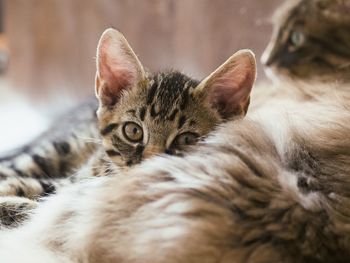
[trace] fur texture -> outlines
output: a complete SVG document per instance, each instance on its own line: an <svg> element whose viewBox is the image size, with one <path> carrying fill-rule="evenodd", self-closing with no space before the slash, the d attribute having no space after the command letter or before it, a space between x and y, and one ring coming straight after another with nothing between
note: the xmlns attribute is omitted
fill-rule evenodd
<svg viewBox="0 0 350 263"><path fill-rule="evenodd" d="M226 262L250 262L259 263L288 262L349 262L350 213L348 193L350 164L348 135L350 131L349 119L350 114L346 105L316 102L272 101L246 119L225 124L197 148L182 157L158 157L148 160L124 173L119 173L112 177L102 177L79 183L50 198L35 211L29 222L16 230L0 233L0 257L3 262L37 262L37 258L47 262ZM11 253L21 246L21 253Z"/></svg>
<svg viewBox="0 0 350 263"><path fill-rule="evenodd" d="M164 153L171 155L179 155L189 146L194 144L205 136L219 124L227 121L244 117L248 109L250 98L250 93L256 78L256 66L254 54L248 50L242 50L234 54L222 65L204 80L197 81L177 71L165 72L153 74L146 72L135 54L122 34L114 29L107 29L101 36L97 49L96 95L99 102L96 119L95 112L96 101L84 107L86 112L74 111L69 123L64 123L62 130L55 127L30 147L26 147L14 155L3 158L3 167L0 167L0 196L17 196L30 198L35 200L44 195L52 194L59 188L82 179L82 174L87 178L94 176L104 176L121 169L126 169L152 156ZM0 207L5 211L7 206L10 210L2 215L11 215L10 218L0 218L7 227L12 219L15 227L20 220L13 217L13 207L22 207L19 203L11 204L0 201ZM95 144L88 143L78 135L89 134ZM87 172L75 175L74 171L80 168ZM20 210L18 214L25 218Z"/></svg>
<svg viewBox="0 0 350 263"><path fill-rule="evenodd" d="M349 42L350 32L350 21L349 17L350 7L350 0L287 0L276 12L273 21L274 27L274 31L269 44L264 53L261 60L264 65L265 63L266 72L275 79L284 79L301 80L307 82L350 83L350 46Z"/></svg>

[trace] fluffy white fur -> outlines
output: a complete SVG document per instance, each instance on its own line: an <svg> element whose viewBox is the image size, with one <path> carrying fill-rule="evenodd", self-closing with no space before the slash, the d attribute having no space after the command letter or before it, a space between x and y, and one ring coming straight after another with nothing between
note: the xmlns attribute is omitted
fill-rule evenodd
<svg viewBox="0 0 350 263"><path fill-rule="evenodd" d="M266 243L245 247L240 245L250 238L261 235L270 228L263 227L238 225L235 213L212 203L218 193L233 195L227 201L246 208L247 212L263 214L265 219L272 210L253 207L244 199L255 193L253 189L241 187L237 178L241 177L264 192L264 186L267 192L263 197L275 191L276 201L270 196L271 205L277 209L287 208L304 213L311 221L317 218L319 210L328 212L332 204L326 202L326 197L319 193L305 193L299 190L297 183L298 172L294 172L287 167L286 154L296 142L294 140L295 132L302 136L318 140L323 130L326 134L331 126L334 132L350 131L350 125L344 122L350 115L345 107L321 102L297 102L272 100L269 104L253 112L244 120L234 123L225 124L206 140L199 150L187 155L183 158L175 157L157 157L145 162L127 173L117 175L113 177L97 178L72 186L43 202L24 226L11 231L1 231L0 236L0 262L47 262L51 263L66 262L234 262L282 262L302 262L303 252L299 251L294 259L281 247L274 248L272 244ZM257 168L263 174L263 178L258 177L242 164L238 155L234 153L238 146L239 151L244 150ZM292 235L292 223L284 225L279 221L274 222L272 217L271 228L286 227L280 231L286 235ZM337 224L345 239L350 236L344 220L342 228ZM277 156L265 152L265 148L277 149ZM246 125L263 133L251 135ZM349 246L348 242L339 243L340 249ZM312 251L313 236L309 236L311 242L306 242ZM242 174L234 173L235 169L242 166ZM238 128L246 128L247 138ZM337 137L330 137L330 141L337 142ZM200 195L208 191L208 197ZM267 146L261 142L268 140ZM193 190L200 196L195 197ZM338 219L329 214L329 218ZM332 193L333 198L339 193ZM246 225L252 223L248 219ZM228 245L227 240L234 243Z"/></svg>

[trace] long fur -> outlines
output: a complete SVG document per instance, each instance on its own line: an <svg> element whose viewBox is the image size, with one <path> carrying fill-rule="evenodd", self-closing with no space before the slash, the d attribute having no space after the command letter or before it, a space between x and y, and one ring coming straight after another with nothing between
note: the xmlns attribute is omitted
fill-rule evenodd
<svg viewBox="0 0 350 263"><path fill-rule="evenodd" d="M272 101L243 120L225 124L216 131L201 145L183 157L157 157L149 160L125 173L114 176L93 179L73 186L51 197L36 210L28 223L18 229L0 233L0 262L68 262L133 262L233 262L237 263L310 262L349 262L350 228L349 172L350 168L350 114L346 105L324 102L312 102Z"/></svg>

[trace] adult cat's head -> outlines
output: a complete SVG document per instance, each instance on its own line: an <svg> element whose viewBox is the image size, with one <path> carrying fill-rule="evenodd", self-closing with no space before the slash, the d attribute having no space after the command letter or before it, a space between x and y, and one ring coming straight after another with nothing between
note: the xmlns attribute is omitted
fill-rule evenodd
<svg viewBox="0 0 350 263"><path fill-rule="evenodd" d="M271 40L262 57L262 61L268 74L275 76L285 76L299 80L317 80L329 82L339 81L340 82L350 82L350 0L287 0L276 12L274 18L274 31Z"/></svg>
<svg viewBox="0 0 350 263"><path fill-rule="evenodd" d="M110 158L117 164L121 166L129 166L137 163L153 155L162 153L175 154L192 144L212 130L216 125L225 121L243 117L246 113L249 105L250 93L256 77L256 65L254 56L251 51L243 50L236 53L206 78L200 82L176 71L153 74L147 73L124 37L121 33L113 29L108 29L102 35L98 45L97 54L96 94L99 100L98 118L104 147Z"/></svg>

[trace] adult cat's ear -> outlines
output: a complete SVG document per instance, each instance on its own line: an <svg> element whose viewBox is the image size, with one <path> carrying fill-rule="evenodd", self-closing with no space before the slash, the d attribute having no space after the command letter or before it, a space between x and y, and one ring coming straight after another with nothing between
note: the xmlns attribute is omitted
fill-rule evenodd
<svg viewBox="0 0 350 263"><path fill-rule="evenodd" d="M234 54L229 59L206 78L202 81L196 89L197 92L204 92L205 98L213 108L215 108L224 119L228 119L234 116L244 116L246 113L249 105L250 97L250 93L256 78L256 62L254 54L249 50L241 50Z"/></svg>
<svg viewBox="0 0 350 263"><path fill-rule="evenodd" d="M96 95L100 101L101 104L105 106L112 106L117 103L124 90L129 89L137 85L142 80L145 78L145 72L140 62L123 35L119 31L110 28L104 31L99 41L97 49L97 69L95 87Z"/></svg>

